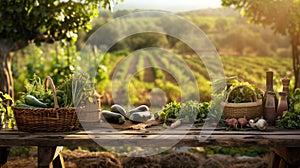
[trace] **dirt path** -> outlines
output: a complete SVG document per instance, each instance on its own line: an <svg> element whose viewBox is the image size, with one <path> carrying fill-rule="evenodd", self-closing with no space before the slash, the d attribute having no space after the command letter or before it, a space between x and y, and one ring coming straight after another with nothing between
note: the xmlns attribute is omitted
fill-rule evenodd
<svg viewBox="0 0 300 168"><path fill-rule="evenodd" d="M144 71L144 82L148 82L150 83L154 82L156 77L155 76L153 65L151 63L148 57L144 57L144 67L152 67L150 68L145 68Z"/></svg>
<svg viewBox="0 0 300 168"><path fill-rule="evenodd" d="M137 65L138 61L140 58L140 57L136 55L132 58L131 63L130 61L128 68L127 66L127 71L126 76L132 75L133 77L137 71Z"/></svg>

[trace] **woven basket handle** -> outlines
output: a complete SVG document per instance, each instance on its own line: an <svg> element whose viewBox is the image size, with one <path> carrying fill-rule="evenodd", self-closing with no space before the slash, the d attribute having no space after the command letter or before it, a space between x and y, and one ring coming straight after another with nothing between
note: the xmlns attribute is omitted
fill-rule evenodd
<svg viewBox="0 0 300 168"><path fill-rule="evenodd" d="M250 89L252 91L253 91L254 95L254 99L255 103L257 100L257 95L255 91L253 89L246 85L238 85L234 87L229 91L229 93L227 95L225 103L228 103L228 100L230 95L232 91L238 89L239 88L246 87Z"/></svg>
<svg viewBox="0 0 300 168"><path fill-rule="evenodd" d="M52 79L50 76L46 76L46 78L44 82L45 91L48 91L48 81L49 81L53 94L54 104L54 108L59 108L59 106L56 93L56 89Z"/></svg>

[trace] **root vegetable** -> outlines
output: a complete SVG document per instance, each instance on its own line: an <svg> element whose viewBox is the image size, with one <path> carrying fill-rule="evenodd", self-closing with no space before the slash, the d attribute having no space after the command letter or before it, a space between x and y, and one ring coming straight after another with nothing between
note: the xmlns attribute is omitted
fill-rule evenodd
<svg viewBox="0 0 300 168"><path fill-rule="evenodd" d="M238 121L241 128L242 128L247 125L248 122L245 115L243 118L239 118Z"/></svg>
<svg viewBox="0 0 300 168"><path fill-rule="evenodd" d="M178 120L176 121L170 125L170 128L175 128L181 125L181 120Z"/></svg>
<svg viewBox="0 0 300 168"><path fill-rule="evenodd" d="M255 128L256 126L255 125L255 121L252 119L250 119L249 122L250 127Z"/></svg>
<svg viewBox="0 0 300 168"><path fill-rule="evenodd" d="M256 127L260 130L266 130L268 125L267 121L263 119L259 119L255 124Z"/></svg>
<svg viewBox="0 0 300 168"><path fill-rule="evenodd" d="M235 118L230 118L232 119L226 119L226 123L229 128L233 128L231 127L236 128L237 128L238 122L239 121Z"/></svg>

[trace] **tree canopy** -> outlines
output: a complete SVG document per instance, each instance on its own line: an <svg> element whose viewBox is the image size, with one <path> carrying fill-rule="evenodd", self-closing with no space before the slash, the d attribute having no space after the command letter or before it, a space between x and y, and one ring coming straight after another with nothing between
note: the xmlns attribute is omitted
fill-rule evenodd
<svg viewBox="0 0 300 168"><path fill-rule="evenodd" d="M258 0L222 0L222 5L226 7L232 6L236 9L240 11L243 16L247 17L250 22L260 25L265 27L268 26L276 33L280 33L280 34L289 36L292 49L293 66L295 78L295 88L300 86L300 63L299 59L300 55L298 47L300 44L300 0L270 0L266 1Z"/></svg>
<svg viewBox="0 0 300 168"><path fill-rule="evenodd" d="M34 42L38 44L41 42L52 42L63 39L71 40L72 38L76 37L77 32L82 29L89 30L91 29L90 21L95 17L98 17L99 7L107 8L105 7L111 8L111 0L79 0L75 1L49 0L4 0L0 2L0 39L12 40L17 45L12 49L16 50L23 46L26 46L30 42Z"/></svg>
<svg viewBox="0 0 300 168"><path fill-rule="evenodd" d="M11 95L13 98L13 86L11 68L12 51L15 51L23 48L32 42L39 44L42 42L52 43L56 41L64 39L69 40L75 39L79 30L83 29L87 30L91 29L90 21L98 15L100 8L105 8L112 9L113 4L118 2L118 0L42 0L0 0L0 63L1 61L0 70L0 90Z"/></svg>

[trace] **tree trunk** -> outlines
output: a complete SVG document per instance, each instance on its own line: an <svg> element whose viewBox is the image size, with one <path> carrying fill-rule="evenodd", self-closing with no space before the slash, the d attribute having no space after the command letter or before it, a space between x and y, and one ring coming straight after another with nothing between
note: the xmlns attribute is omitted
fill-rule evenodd
<svg viewBox="0 0 300 168"><path fill-rule="evenodd" d="M13 54L12 49L11 47L13 46L12 44L5 40L1 40L0 43L0 91L1 91L8 94L13 98L14 98L13 79L11 66Z"/></svg>
<svg viewBox="0 0 300 168"><path fill-rule="evenodd" d="M11 53L0 53L0 90L3 92L8 94L12 97L14 97L13 82L12 72L11 67L12 58L13 54Z"/></svg>
<svg viewBox="0 0 300 168"><path fill-rule="evenodd" d="M300 88L300 71L299 52L298 48L299 44L299 33L295 33L291 38L292 53L293 65L294 74L295 78L295 82L294 89L299 88Z"/></svg>

